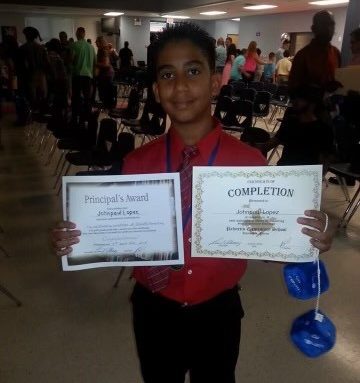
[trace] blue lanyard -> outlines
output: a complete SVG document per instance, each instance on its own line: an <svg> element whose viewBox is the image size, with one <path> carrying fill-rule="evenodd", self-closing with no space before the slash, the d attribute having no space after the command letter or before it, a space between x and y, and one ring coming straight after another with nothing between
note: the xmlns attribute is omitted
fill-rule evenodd
<svg viewBox="0 0 360 383"><path fill-rule="evenodd" d="M172 172L171 159L171 149L170 136L168 133L166 136L166 163L167 167L166 169L167 173L171 173ZM211 166L213 165L217 155L219 148L220 143L220 139L218 139L217 143L213 149L208 160L207 165L207 166ZM190 207L185 214L185 217L183 217L183 229L184 231L190 219L192 212L192 206L190 206Z"/></svg>

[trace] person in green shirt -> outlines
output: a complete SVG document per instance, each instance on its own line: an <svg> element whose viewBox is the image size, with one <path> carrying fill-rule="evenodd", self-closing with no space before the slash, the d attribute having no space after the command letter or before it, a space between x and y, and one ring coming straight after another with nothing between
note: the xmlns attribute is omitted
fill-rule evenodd
<svg viewBox="0 0 360 383"><path fill-rule="evenodd" d="M81 121L87 120L91 112L91 100L93 79L96 66L96 57L94 47L85 41L85 30L83 27L79 27L76 32L77 41L71 45L72 69L72 124L77 125ZM81 105L81 95L83 98L83 105Z"/></svg>

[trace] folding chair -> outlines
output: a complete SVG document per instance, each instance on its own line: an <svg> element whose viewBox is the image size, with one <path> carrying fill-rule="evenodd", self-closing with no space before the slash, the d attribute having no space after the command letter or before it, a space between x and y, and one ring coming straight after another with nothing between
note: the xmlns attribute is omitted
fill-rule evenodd
<svg viewBox="0 0 360 383"><path fill-rule="evenodd" d="M265 91L258 91L256 95L255 101L254 104L254 111L253 115L254 119L254 126L255 126L257 119L260 118L264 121L267 130L269 130L268 125L266 121L266 117L267 117L269 113L270 107L271 94L269 92Z"/></svg>

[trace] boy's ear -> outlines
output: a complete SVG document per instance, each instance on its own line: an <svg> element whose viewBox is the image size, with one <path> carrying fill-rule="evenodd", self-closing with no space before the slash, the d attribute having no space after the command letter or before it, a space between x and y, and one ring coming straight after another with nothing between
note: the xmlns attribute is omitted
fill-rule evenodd
<svg viewBox="0 0 360 383"><path fill-rule="evenodd" d="M154 95L155 97L156 102L159 103L160 103L160 99L159 95L158 86L157 82L154 82L152 86Z"/></svg>
<svg viewBox="0 0 360 383"><path fill-rule="evenodd" d="M211 76L211 94L212 96L216 96L219 94L221 81L221 74L214 72Z"/></svg>

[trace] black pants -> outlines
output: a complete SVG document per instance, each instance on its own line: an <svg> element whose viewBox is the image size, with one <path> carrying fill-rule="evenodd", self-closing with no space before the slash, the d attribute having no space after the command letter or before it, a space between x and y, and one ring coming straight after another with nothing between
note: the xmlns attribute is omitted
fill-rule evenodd
<svg viewBox="0 0 360 383"><path fill-rule="evenodd" d="M91 105L92 83L92 78L85 76L73 76L72 81L72 121L77 122L79 115L82 120L88 120L91 112Z"/></svg>
<svg viewBox="0 0 360 383"><path fill-rule="evenodd" d="M133 312L133 321L138 353L143 377L145 383L184 383L186 371L190 371L191 383L235 383L235 368L238 356L241 330L241 320L244 314L237 288L235 287L204 303L192 306L185 306L152 293L137 283L132 294Z"/></svg>

